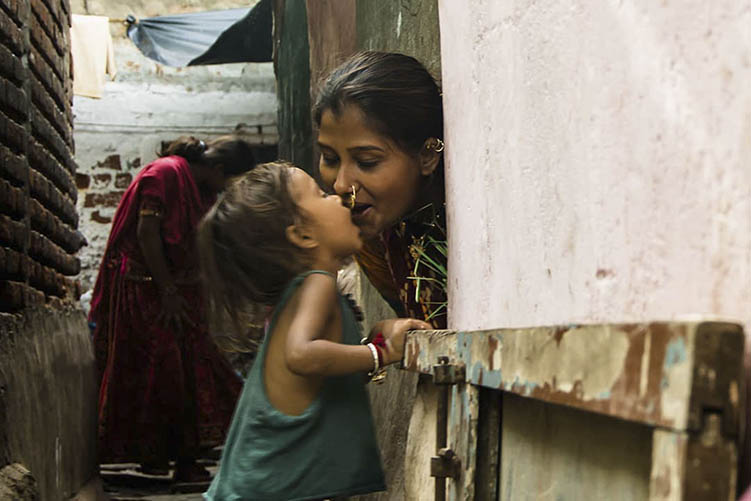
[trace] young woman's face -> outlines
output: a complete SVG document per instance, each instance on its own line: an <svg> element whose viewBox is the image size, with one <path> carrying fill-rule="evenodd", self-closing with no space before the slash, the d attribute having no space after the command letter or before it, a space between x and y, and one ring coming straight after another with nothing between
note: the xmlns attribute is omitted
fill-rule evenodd
<svg viewBox="0 0 751 501"><path fill-rule="evenodd" d="M319 166L321 177L326 186L343 197L351 193L353 185L356 191L356 204L352 212L352 218L362 231L363 238L372 238L396 222L413 208L422 182L422 176L419 159L401 150L391 141L368 126L360 109L354 105L346 105L338 116L327 110L322 113L318 141L321 154Z"/></svg>
<svg viewBox="0 0 751 501"><path fill-rule="evenodd" d="M337 258L344 258L360 250L362 246L362 240L360 236L360 229L353 223L350 210L344 206L339 196L323 192L313 178L301 169L295 168L292 172L290 180L290 191L298 207L302 209L305 216L305 226L320 247L324 249L327 255Z"/></svg>

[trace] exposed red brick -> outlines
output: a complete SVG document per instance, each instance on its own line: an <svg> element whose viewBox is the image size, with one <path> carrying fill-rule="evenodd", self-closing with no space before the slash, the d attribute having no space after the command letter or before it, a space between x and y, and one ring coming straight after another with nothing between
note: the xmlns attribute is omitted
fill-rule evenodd
<svg viewBox="0 0 751 501"><path fill-rule="evenodd" d="M56 42L56 41L63 42L65 41L64 33L61 31L61 27L57 24L56 20L45 3L40 0L31 0L32 13L37 17L40 23L49 37L51 41ZM62 57L66 54L63 46L62 48L59 43L53 43L58 54Z"/></svg>
<svg viewBox="0 0 751 501"><path fill-rule="evenodd" d="M20 155L17 155L8 148L0 144L0 176L12 181L17 185L22 185L25 183L27 166L24 157Z"/></svg>
<svg viewBox="0 0 751 501"><path fill-rule="evenodd" d="M122 170L121 161L120 155L116 154L115 155L111 155L107 157L102 161L97 163L96 168L101 168L114 170L118 170L118 171Z"/></svg>
<svg viewBox="0 0 751 501"><path fill-rule="evenodd" d="M86 242L83 236L68 225L64 224L57 216L48 210L37 201L33 199L29 199L29 213L31 217L31 227L35 230L45 235L62 248L69 253L76 253Z"/></svg>
<svg viewBox="0 0 751 501"><path fill-rule="evenodd" d="M32 74L30 80L32 98L37 107L60 135L68 145L72 143L72 129L69 125L63 112L60 107L53 99L36 76Z"/></svg>
<svg viewBox="0 0 751 501"><path fill-rule="evenodd" d="M70 103L68 99L69 94L66 90L65 86L46 61L36 47L32 46L30 48L29 61L31 70L39 79L56 102L66 114L72 113Z"/></svg>
<svg viewBox="0 0 751 501"><path fill-rule="evenodd" d="M16 117L21 121L25 120L28 115L28 104L24 90L5 78L0 77L0 107L7 113L11 114Z"/></svg>
<svg viewBox="0 0 751 501"><path fill-rule="evenodd" d="M0 111L0 143L3 143L9 147L15 152L19 153L24 151L27 134L25 129L11 118Z"/></svg>
<svg viewBox="0 0 751 501"><path fill-rule="evenodd" d="M19 250L23 250L25 243L25 238L27 234L27 226L21 221L17 221L5 215L0 215L0 244Z"/></svg>
<svg viewBox="0 0 751 501"><path fill-rule="evenodd" d="M84 202L84 207L89 208L98 207L113 208L117 207L121 198L124 193L123 191L112 191L105 193L87 193Z"/></svg>
<svg viewBox="0 0 751 501"><path fill-rule="evenodd" d="M117 174L115 180L115 187L119 189L125 189L129 186L132 181L132 175L129 173L125 173L121 174Z"/></svg>
<svg viewBox="0 0 751 501"><path fill-rule="evenodd" d="M0 72L10 80L18 84L22 84L25 78L26 72L19 58L12 53L5 45L0 44Z"/></svg>
<svg viewBox="0 0 751 501"><path fill-rule="evenodd" d="M36 106L32 105L31 110L31 118L32 130L36 139L49 148L51 152L59 159L67 162L72 157L72 153L64 139L60 135L56 129L52 126L44 115L38 110Z"/></svg>
<svg viewBox="0 0 751 501"><path fill-rule="evenodd" d="M48 178L55 183L58 188L75 202L77 198L77 191L71 173L37 141L30 137L28 148L29 162L34 169L42 173Z"/></svg>
<svg viewBox="0 0 751 501"><path fill-rule="evenodd" d="M14 312L26 307L42 305L45 300L45 294L23 283L5 280L0 280L0 310L7 312Z"/></svg>
<svg viewBox="0 0 751 501"><path fill-rule="evenodd" d="M0 179L0 209L3 213L16 216L23 216L26 211L26 201L27 197L23 191L12 186L11 184L4 180Z"/></svg>
<svg viewBox="0 0 751 501"><path fill-rule="evenodd" d="M91 213L90 219L95 222L102 224L108 224L112 222L112 218L110 217L103 216L101 215L99 210L96 210Z"/></svg>
<svg viewBox="0 0 751 501"><path fill-rule="evenodd" d="M107 187L110 183L112 179L111 174L107 173L102 173L93 175L94 183L98 188L102 188Z"/></svg>
<svg viewBox="0 0 751 501"><path fill-rule="evenodd" d="M141 160L139 156L135 158L126 162L128 170L132 170L139 169L141 166Z"/></svg>
<svg viewBox="0 0 751 501"><path fill-rule="evenodd" d="M33 15L30 18L30 26L31 42L35 45L61 81L63 83L65 79L64 68L64 60L62 56L58 54L55 45L42 27L37 16Z"/></svg>
<svg viewBox="0 0 751 501"><path fill-rule="evenodd" d="M24 53L24 42L21 28L8 16L4 10L0 9L0 40L4 40L6 44L18 57Z"/></svg>
<svg viewBox="0 0 751 501"><path fill-rule="evenodd" d="M76 173L75 178L76 187L80 190L89 188L91 180L89 176L84 174Z"/></svg>
<svg viewBox="0 0 751 501"><path fill-rule="evenodd" d="M91 178L75 177L76 165L73 159L71 59L69 45L70 10L67 0L4 0L0 6L0 311L17 311L29 306L45 304L45 295L52 307L62 307L65 301L80 294L80 286L63 275L76 275L80 270L80 262L74 254L85 242L83 235L77 231L78 217L75 206L77 195L76 181L91 183ZM121 194L112 196L117 204Z"/></svg>

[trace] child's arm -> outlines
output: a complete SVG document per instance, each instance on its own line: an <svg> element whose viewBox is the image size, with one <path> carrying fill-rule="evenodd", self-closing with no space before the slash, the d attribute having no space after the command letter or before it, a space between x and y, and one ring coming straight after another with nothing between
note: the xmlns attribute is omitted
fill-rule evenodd
<svg viewBox="0 0 751 501"><path fill-rule="evenodd" d="M373 370L374 366L373 356L369 347L362 345L346 345L322 339L324 329L337 309L337 293L335 280L328 276L320 274L313 274L305 278L298 291L298 304L287 335L285 350L285 358L288 368L296 374L305 375L333 376ZM412 319L401 319L400 323L393 325L392 348L384 352L384 365L402 360L404 336L409 329L422 328L425 323Z"/></svg>
<svg viewBox="0 0 751 501"><path fill-rule="evenodd" d="M373 327L368 338L370 340L374 339L378 334L382 335L385 341L385 345L383 348L384 364L388 364L401 360L403 356L406 331L414 329L425 330L433 330L433 326L427 322L410 318L392 318L377 322Z"/></svg>

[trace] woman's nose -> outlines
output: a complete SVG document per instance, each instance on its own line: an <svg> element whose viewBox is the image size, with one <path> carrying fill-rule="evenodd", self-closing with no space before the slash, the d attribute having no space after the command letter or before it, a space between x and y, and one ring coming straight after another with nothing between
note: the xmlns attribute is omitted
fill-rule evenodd
<svg viewBox="0 0 751 501"><path fill-rule="evenodd" d="M354 183L353 182L353 178L350 174L350 169L342 165L339 170L336 177L333 188L335 193L342 196L351 192L351 187Z"/></svg>

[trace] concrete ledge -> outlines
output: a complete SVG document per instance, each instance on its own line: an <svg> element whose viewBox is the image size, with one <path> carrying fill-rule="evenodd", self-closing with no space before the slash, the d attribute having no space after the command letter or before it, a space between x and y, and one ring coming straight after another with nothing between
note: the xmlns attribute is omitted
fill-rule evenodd
<svg viewBox="0 0 751 501"><path fill-rule="evenodd" d="M82 311L72 308L60 310L45 307L15 315L0 314L0 465L22 463L36 480L40 499L47 501L68 499L96 475L96 386L93 351L86 321Z"/></svg>

